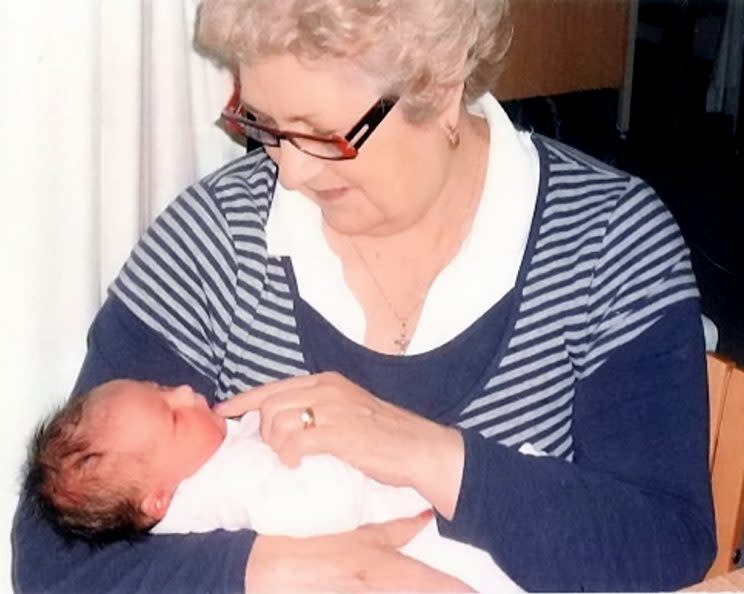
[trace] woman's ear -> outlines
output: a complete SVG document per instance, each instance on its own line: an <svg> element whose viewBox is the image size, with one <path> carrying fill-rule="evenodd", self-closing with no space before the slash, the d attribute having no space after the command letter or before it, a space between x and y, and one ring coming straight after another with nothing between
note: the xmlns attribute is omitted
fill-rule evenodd
<svg viewBox="0 0 744 594"><path fill-rule="evenodd" d="M168 510L172 497L172 493L162 488L158 488L145 496L140 504L140 511L148 517L158 521L162 520Z"/></svg>
<svg viewBox="0 0 744 594"><path fill-rule="evenodd" d="M445 92L443 104L443 108L438 117L439 124L446 136L451 147L456 149L459 144L459 126L463 108L462 104L464 92L464 83L453 86Z"/></svg>
<svg viewBox="0 0 744 594"><path fill-rule="evenodd" d="M445 94L444 109L444 116L448 118L449 123L456 124L459 120L462 108L464 92L464 83L460 83L452 86Z"/></svg>

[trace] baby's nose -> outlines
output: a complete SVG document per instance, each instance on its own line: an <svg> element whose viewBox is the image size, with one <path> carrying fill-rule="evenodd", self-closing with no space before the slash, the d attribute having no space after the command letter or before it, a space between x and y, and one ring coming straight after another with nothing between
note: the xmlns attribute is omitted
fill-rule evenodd
<svg viewBox="0 0 744 594"><path fill-rule="evenodd" d="M196 400L196 396L191 386L185 384L174 388L168 392L168 398L172 404L179 405L186 405L193 404Z"/></svg>

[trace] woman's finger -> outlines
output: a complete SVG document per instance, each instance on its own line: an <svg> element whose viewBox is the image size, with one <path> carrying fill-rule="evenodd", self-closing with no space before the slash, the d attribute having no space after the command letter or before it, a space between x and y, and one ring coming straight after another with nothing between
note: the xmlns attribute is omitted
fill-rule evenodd
<svg viewBox="0 0 744 594"><path fill-rule="evenodd" d="M384 523L376 524L370 524L362 527L359 531L364 533L364 538L369 539L373 543L379 546L385 546L397 549L406 545L433 519L434 515L433 509L429 508L415 516L395 519Z"/></svg>
<svg viewBox="0 0 744 594"><path fill-rule="evenodd" d="M303 457L318 454L327 454L331 452L341 452L344 446L344 435L333 427L318 426L303 430L290 432L278 438L271 444L278 457L286 466L293 467L299 465ZM343 456L338 453L333 454L343 460Z"/></svg>
<svg viewBox="0 0 744 594"><path fill-rule="evenodd" d="M266 399L260 408L261 414L261 420L260 431L262 439L276 450L278 442L283 441L287 434L316 426L319 420L318 416L320 408L328 409L327 405L321 408L320 401L323 397L317 388L323 384L318 383L304 388L297 388L276 393Z"/></svg>
<svg viewBox="0 0 744 594"><path fill-rule="evenodd" d="M393 520L382 524L370 525L361 528L360 532L376 549L389 552L385 559L386 570L380 573L368 572L365 586L374 591L391 591L462 592L473 592L471 588L460 580L439 571L421 562L401 554L397 550L406 545L433 519L433 510L428 509L417 516ZM391 575L396 577L391 581Z"/></svg>
<svg viewBox="0 0 744 594"><path fill-rule="evenodd" d="M433 568L419 561L398 553L391 553L387 571L396 577L392 579L387 574L379 577L372 575L366 585L370 591L407 592L439 592L448 593L471 592L476 591L460 580Z"/></svg>
<svg viewBox="0 0 744 594"><path fill-rule="evenodd" d="M377 525L368 525L349 532L310 538L294 538L260 535L256 539L246 567L246 592L318 592L333 591L356 592L408 591L415 592L450 592L473 591L460 581L399 552L392 544L405 544L431 520L431 513L426 513L419 516Z"/></svg>
<svg viewBox="0 0 744 594"><path fill-rule="evenodd" d="M249 411L260 409L268 398L297 390L305 389L314 386L318 381L316 375L307 375L294 377L269 383L258 387L252 388L225 401L218 403L214 408L215 412L225 417L235 417L240 416Z"/></svg>
<svg viewBox="0 0 744 594"><path fill-rule="evenodd" d="M283 462L288 463L282 455L282 451L286 448L286 444L305 439L305 432L313 432L318 430L318 419L314 408L308 407L304 408L293 408L283 409L270 415L266 415L261 425L261 438L279 454ZM298 444L298 448L291 448L309 454ZM299 461L299 456L292 458ZM296 464L288 464L293 466Z"/></svg>

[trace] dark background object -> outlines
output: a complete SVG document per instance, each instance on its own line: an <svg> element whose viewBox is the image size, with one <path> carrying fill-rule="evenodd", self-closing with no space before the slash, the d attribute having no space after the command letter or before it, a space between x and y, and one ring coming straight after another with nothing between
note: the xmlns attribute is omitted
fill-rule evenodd
<svg viewBox="0 0 744 594"><path fill-rule="evenodd" d="M741 0L639 0L630 126L627 137L621 137L616 129L618 97L617 90L595 90L503 102L507 111L518 124L577 147L596 157L642 177L654 187L673 213L691 249L693 266L700 286L703 312L716 323L719 333L718 352L744 365L744 145L744 111L740 105L737 130L730 115L706 112L706 96L720 49L725 18L730 5Z"/></svg>

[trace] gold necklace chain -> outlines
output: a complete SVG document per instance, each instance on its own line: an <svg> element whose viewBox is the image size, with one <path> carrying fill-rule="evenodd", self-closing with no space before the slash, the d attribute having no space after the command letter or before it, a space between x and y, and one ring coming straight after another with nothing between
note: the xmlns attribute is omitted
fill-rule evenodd
<svg viewBox="0 0 744 594"><path fill-rule="evenodd" d="M401 356L405 354L410 344L412 337L410 333L409 321L413 315L421 306L424 301L430 287L437 275L432 276L421 289L414 304L405 315L399 313L380 281L354 239L350 237L350 244L389 310L400 324L398 336L392 341L397 349L397 354ZM463 220L461 224L461 231L456 239L459 246L467 233L467 226L471 221L475 209L479 202L480 194L477 189L483 187L478 183L484 173L483 166L484 156L487 160L488 148L486 145L485 151L481 151L476 158L473 179L470 191L470 203L464 210ZM455 254L449 254L450 259Z"/></svg>
<svg viewBox="0 0 744 594"><path fill-rule="evenodd" d="M409 347L411 339L408 322L413 314L419 309L432 282L433 278L425 285L419 293L415 302L408 312L404 314L400 314L385 290L382 284L357 244L353 239L350 239L351 245L366 271L389 310L400 324L398 337L393 340L393 344L396 346L398 355L404 355Z"/></svg>

